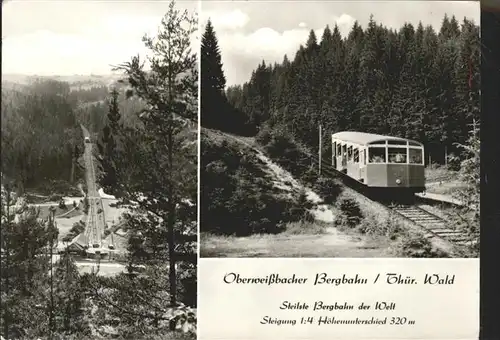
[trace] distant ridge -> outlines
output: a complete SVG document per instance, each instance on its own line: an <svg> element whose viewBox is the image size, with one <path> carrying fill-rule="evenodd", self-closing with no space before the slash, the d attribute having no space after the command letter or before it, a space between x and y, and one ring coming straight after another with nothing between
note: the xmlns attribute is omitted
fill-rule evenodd
<svg viewBox="0 0 500 340"><path fill-rule="evenodd" d="M79 74L71 75L35 75L13 74L2 74L2 82L8 82L20 84L27 84L31 81L35 79L50 79L68 82L69 83L81 82L86 83L95 82L107 84L110 81L115 81L123 77L123 75L118 73L111 73L107 74L100 74L78 75Z"/></svg>

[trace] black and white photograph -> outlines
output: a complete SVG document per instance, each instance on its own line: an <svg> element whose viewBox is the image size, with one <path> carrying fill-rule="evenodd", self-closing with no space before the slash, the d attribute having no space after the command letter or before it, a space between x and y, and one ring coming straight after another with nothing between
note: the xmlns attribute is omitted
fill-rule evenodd
<svg viewBox="0 0 500 340"><path fill-rule="evenodd" d="M205 1L201 3L200 148L200 257L354 258L477 258L479 252L480 130L480 2L399 1L305 2Z"/></svg>
<svg viewBox="0 0 500 340"><path fill-rule="evenodd" d="M1 339L149 339L196 339L197 306L198 114L199 43L198 1L27 1L2 1L1 199L1 302L0 331Z"/></svg>

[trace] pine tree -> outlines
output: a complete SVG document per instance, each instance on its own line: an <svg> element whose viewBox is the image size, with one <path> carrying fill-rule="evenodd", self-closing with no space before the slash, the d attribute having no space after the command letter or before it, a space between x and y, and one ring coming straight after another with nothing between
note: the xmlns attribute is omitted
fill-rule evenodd
<svg viewBox="0 0 500 340"><path fill-rule="evenodd" d="M155 267L158 272L168 269L168 289L171 307L178 305L177 292L178 280L176 269L177 261L189 261L195 266L197 257L191 253L177 252L177 248L184 248L186 242L191 244L196 238L195 230L196 218L191 214L186 215L183 210L196 211L196 183L196 148L193 142L197 135L193 132L195 128L193 122L197 114L197 55L190 50L190 36L197 30L197 17L175 9L175 3L171 2L167 13L163 19L157 38L145 37L144 41L151 54L151 72L145 72L138 57L134 57L131 62L125 63L116 68L125 72L133 88L134 94L147 102L148 106L141 114L141 120L145 129L137 132L140 142L133 153L123 152L119 158L123 163L130 163L128 157L133 157L135 167L119 177L121 190L119 194L123 201L139 203L133 208L134 214L130 217L136 222L134 227L140 230L151 246L147 249L153 256L153 260L146 264ZM128 144L134 145L134 140L129 138ZM168 258L168 267L163 266Z"/></svg>
<svg viewBox="0 0 500 340"><path fill-rule="evenodd" d="M468 128L467 124L471 124L473 120L479 120L479 73L480 47L479 30L469 21L465 19L463 23L460 37L458 41L459 45L459 50L454 69L454 74L453 79L456 90L455 95L455 106L454 110L460 117L461 124L459 125L461 139L460 137L457 142L465 143L467 139Z"/></svg>
<svg viewBox="0 0 500 340"><path fill-rule="evenodd" d="M47 221L39 218L40 210L22 203L21 207L15 207L16 202L10 185L2 179L2 210L1 247L2 251L1 262L2 273L0 282L1 288L1 329L6 338L33 338L46 335L52 332L51 316L54 310L51 300L49 271L51 267L51 247L57 237L57 229L53 228Z"/></svg>
<svg viewBox="0 0 500 340"><path fill-rule="evenodd" d="M469 137L466 143L457 145L462 152L461 159L462 159L459 174L460 180L465 183L466 187L457 191L454 196L463 203L463 207L457 209L453 218L456 225L468 234L470 243L470 248L477 256L480 246L479 230L480 232L480 145L479 122L474 119Z"/></svg>
<svg viewBox="0 0 500 340"><path fill-rule="evenodd" d="M86 305L84 291L80 284L80 277L75 263L70 254L66 251L62 255L60 260L56 263L54 272L55 286L55 311L56 328L57 334L85 336L90 336L90 330L89 326L85 321Z"/></svg>
<svg viewBox="0 0 500 340"><path fill-rule="evenodd" d="M107 123L102 131L101 138L97 144L99 153L100 167L102 175L99 182L106 192L113 193L117 184L117 175L114 160L117 156L117 141L121 132L120 120L121 116L118 104L118 92L115 87L110 93L111 97L109 101L109 109L107 117Z"/></svg>

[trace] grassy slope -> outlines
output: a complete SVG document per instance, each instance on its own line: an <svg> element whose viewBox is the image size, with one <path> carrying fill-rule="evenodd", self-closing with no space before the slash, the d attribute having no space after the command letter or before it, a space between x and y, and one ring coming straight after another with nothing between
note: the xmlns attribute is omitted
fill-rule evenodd
<svg viewBox="0 0 500 340"><path fill-rule="evenodd" d="M428 183L427 188L427 192L449 196L453 196L457 191L465 187L464 183L458 178L458 172L447 169L444 167L431 168L429 167L425 169L426 182Z"/></svg>
<svg viewBox="0 0 500 340"><path fill-rule="evenodd" d="M257 234L245 237L225 236L201 233L200 242L200 256L205 257L389 257L393 256L392 245L387 239L375 236L362 235L349 231L340 231L333 227L333 223L317 222L300 222L288 223L284 232L279 234ZM204 143L220 143L224 141L233 146L241 152L255 154L250 146L256 146L253 138L234 138L214 130L202 129L202 148ZM268 181L277 180L269 176ZM266 166L262 162L260 166ZM267 169L262 169L268 173Z"/></svg>

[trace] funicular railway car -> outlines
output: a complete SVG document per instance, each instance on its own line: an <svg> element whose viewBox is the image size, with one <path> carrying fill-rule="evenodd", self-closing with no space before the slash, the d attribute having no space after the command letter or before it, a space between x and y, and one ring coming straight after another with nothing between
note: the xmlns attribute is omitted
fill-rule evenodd
<svg viewBox="0 0 500 340"><path fill-rule="evenodd" d="M332 135L332 165L338 171L370 188L376 188L407 193L425 192L424 153L423 144L407 139L367 133L347 131L349 132L339 132Z"/></svg>

